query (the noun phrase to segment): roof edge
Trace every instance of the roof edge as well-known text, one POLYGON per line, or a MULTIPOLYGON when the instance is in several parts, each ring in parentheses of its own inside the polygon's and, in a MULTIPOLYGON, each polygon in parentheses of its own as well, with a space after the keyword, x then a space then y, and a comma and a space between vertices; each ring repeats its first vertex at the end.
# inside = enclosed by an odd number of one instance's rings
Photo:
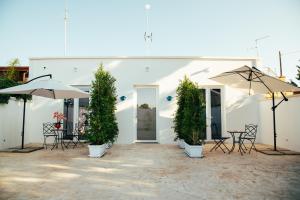
POLYGON ((219 57, 199 56, 86 56, 88 57, 82 56, 60 56, 56 57, 32 57, 28 59, 31 60, 51 60, 58 59, 62 60, 67 59, 186 59, 205 60, 259 60, 259 58, 257 57, 219 57))

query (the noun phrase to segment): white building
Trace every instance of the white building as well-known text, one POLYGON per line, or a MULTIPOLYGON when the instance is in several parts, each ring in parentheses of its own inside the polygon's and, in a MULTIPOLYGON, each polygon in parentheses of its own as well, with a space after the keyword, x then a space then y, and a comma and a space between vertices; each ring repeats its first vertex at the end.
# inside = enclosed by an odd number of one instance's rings
MULTIPOLYGON (((52 74, 53 78, 82 89, 88 91, 95 72, 101 63, 117 79, 116 84, 118 99, 116 115, 118 120, 119 132, 117 143, 128 144, 139 141, 155 141, 162 144, 174 143, 173 119, 176 108, 176 89, 180 81, 186 75, 192 80, 198 83, 206 94, 207 133, 207 140, 211 139, 211 133, 212 129, 222 135, 226 135, 228 130, 244 129, 245 124, 251 123, 258 124, 257 142, 272 144, 273 137, 271 112, 269 102, 259 96, 250 96, 245 92, 224 86, 210 80, 209 78, 220 73, 245 65, 252 66, 257 66, 257 58, 189 57, 176 57, 61 57, 30 58, 30 79, 45 74, 52 74), (138 111, 138 106, 145 103, 155 110, 150 123, 146 122, 138 111), (149 129, 153 129, 151 134, 146 137, 141 132, 149 129)), ((26 118, 25 143, 39 143, 43 142, 42 124, 53 120, 52 115, 54 111, 64 112, 64 104, 62 100, 53 100, 40 97, 34 97, 29 104, 26 118)), ((300 150, 300 139, 296 136, 296 129, 289 134, 281 135, 280 124, 278 119, 278 146, 287 146, 291 149, 300 150)), ((87 104, 87 100, 74 99, 74 103, 69 110, 69 120, 77 123, 81 107, 87 104)), ((0 145, 5 146, 2 139, 0 145)), ((7 137, 4 133, 2 137, 7 137)))

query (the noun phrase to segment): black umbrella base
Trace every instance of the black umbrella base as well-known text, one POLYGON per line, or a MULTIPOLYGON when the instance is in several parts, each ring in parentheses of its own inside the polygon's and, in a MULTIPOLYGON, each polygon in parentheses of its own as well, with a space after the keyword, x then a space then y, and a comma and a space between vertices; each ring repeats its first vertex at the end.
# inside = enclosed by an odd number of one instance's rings
POLYGON ((0 151, 1 152, 16 153, 28 153, 43 149, 43 147, 24 147, 23 149, 19 147, 12 147, 14 148, 9 148, 1 150, 0 151))
POLYGON ((262 149, 256 149, 256 151, 262 153, 266 155, 276 155, 280 156, 287 155, 300 155, 300 152, 297 152, 286 149, 277 148, 276 152, 274 149, 275 148, 266 148, 262 149))

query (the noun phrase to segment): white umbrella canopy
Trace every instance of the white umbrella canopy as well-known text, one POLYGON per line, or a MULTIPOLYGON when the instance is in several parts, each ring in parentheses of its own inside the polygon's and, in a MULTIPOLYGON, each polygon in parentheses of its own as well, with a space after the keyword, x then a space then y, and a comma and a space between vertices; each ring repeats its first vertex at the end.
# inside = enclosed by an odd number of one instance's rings
MULTIPOLYGON (((58 99, 81 98, 87 98, 90 96, 89 93, 84 92, 74 87, 66 85, 58 81, 52 79, 52 74, 47 74, 49 75, 45 75, 37 77, 33 79, 22 85, 17 86, 4 89, 0 90, 0 94, 26 94, 44 97, 54 99, 58 99), (40 78, 50 76, 50 79, 36 80, 36 79, 40 78)), ((24 147, 24 136, 25 122, 26 102, 27 100, 25 96, 24 99, 23 115, 22 134, 22 143, 21 148, 23 151, 24 147)))
POLYGON ((38 96, 55 99, 79 98, 87 98, 89 97, 89 93, 84 92, 74 87, 66 85, 56 80, 50 79, 46 80, 37 80, 21 85, 4 89, 0 90, 0 94, 28 94, 38 96))
POLYGON ((272 104, 273 120, 274 142, 274 151, 277 151, 276 144, 276 139, 277 135, 276 130, 276 122, 275 111, 279 104, 280 104, 284 101, 288 101, 283 92, 293 92, 300 91, 300 88, 294 86, 275 77, 266 74, 254 67, 243 66, 234 70, 222 73, 214 77, 209 78, 220 83, 233 87, 241 89, 248 89, 250 94, 251 90, 253 94, 261 94, 272 93, 272 104), (280 102, 275 105, 275 92, 280 92, 283 98, 280 102))
POLYGON ((253 94, 265 94, 271 92, 271 93, 276 92, 291 92, 300 91, 300 88, 294 86, 275 77, 266 74, 262 72, 255 68, 252 68, 247 66, 243 66, 234 70, 222 73, 214 77, 209 78, 220 83, 225 84, 229 86, 241 89, 247 89, 251 90, 253 94))

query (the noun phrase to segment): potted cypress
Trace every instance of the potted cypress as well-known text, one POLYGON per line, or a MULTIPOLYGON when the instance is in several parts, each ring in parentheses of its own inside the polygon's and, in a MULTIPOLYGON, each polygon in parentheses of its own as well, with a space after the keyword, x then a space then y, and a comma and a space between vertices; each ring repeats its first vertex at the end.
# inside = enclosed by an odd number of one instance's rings
POLYGON ((175 114, 174 123, 174 130, 176 134, 175 138, 173 139, 176 141, 178 141, 178 146, 183 149, 185 148, 184 145, 185 144, 184 139, 183 123, 184 111, 183 113, 186 100, 186 96, 185 94, 188 88, 191 83, 186 76, 185 76, 183 80, 182 80, 177 88, 176 92, 177 94, 176 98, 177 100, 177 109, 175 114))
POLYGON ((90 125, 88 131, 87 138, 90 142, 89 149, 89 157, 100 157, 104 155, 106 151, 107 143, 114 143, 118 135, 118 127, 115 114, 117 100, 116 89, 114 85, 115 81, 115 78, 111 76, 111 74, 103 69, 102 63, 99 68, 95 74, 95 79, 92 83, 91 92, 91 96, 89 110, 89 121, 90 125))
POLYGON ((175 118, 175 124, 179 125, 179 128, 176 129, 176 125, 175 128, 177 131, 177 137, 185 140, 185 152, 191 157, 202 157, 202 152, 203 148, 202 145, 205 138, 206 126, 205 97, 196 83, 192 83, 186 76, 179 86, 179 90, 184 90, 181 93, 184 102, 178 102, 178 108, 176 114, 176 116, 180 114, 181 117, 175 118))

